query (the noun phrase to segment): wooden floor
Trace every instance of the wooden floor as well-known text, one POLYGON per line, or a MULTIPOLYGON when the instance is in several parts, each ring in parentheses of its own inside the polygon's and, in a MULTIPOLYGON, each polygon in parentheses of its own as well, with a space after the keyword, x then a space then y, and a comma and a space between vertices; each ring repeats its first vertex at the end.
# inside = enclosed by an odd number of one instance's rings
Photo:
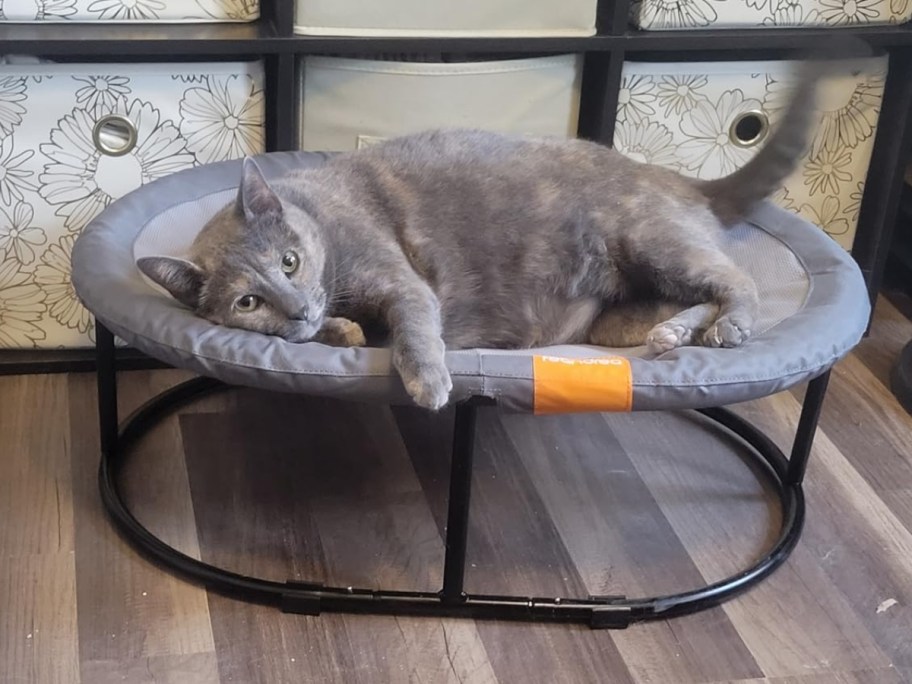
MULTIPOLYGON (((594 631, 578 626, 338 615, 296 616, 211 595, 144 562, 115 534, 102 512, 94 479, 98 447, 92 375, 1 377, 0 395, 0 683, 363 682, 709 682, 882 683, 912 681, 912 421, 885 387, 892 359, 912 334, 912 323, 881 300, 872 334, 834 373, 806 484, 808 518, 804 536, 789 562, 758 588, 718 609, 670 621, 636 625, 624 631, 594 631)), ((126 474, 128 495, 140 519, 186 553, 235 570, 281 580, 295 578, 366 587, 436 589, 440 586, 451 413, 433 417, 412 411, 239 391, 198 404, 155 430, 136 452, 126 474)), ((642 596, 688 589, 731 573, 762 551, 778 523, 778 510, 731 443, 716 440, 688 414, 537 418, 485 412, 480 417, 467 582, 470 592, 551 595, 621 594, 642 596)), ((736 408, 786 446, 799 410, 800 389, 736 408)), ((175 371, 124 373, 120 391, 124 411, 185 375, 175 371)))

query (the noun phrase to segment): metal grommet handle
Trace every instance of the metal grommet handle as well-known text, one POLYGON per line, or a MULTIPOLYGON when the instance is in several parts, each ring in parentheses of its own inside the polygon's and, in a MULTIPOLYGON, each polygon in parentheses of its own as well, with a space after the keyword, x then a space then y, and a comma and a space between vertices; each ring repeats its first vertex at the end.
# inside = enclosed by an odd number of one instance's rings
POLYGON ((769 130, 769 119, 765 112, 758 110, 751 110, 742 113, 733 121, 729 129, 729 137, 731 142, 738 147, 746 148, 755 146, 764 140, 769 130))
POLYGON ((137 142, 137 131, 132 121, 121 115, 111 114, 103 117, 95 123, 92 134, 92 139, 97 150, 106 156, 122 156, 133 150, 137 142))

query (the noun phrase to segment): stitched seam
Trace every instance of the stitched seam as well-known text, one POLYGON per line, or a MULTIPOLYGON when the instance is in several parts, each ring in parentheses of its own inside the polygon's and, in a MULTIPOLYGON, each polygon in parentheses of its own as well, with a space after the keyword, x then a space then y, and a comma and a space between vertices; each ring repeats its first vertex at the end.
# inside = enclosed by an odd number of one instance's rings
POLYGON ((800 375, 832 365, 843 357, 845 351, 832 356, 825 362, 808 366, 803 366, 779 375, 763 376, 732 376, 724 378, 709 378, 696 381, 684 381, 672 383, 650 382, 633 382, 636 387, 685 387, 716 386, 723 386, 735 384, 768 382, 773 380, 789 378, 796 375, 800 375))

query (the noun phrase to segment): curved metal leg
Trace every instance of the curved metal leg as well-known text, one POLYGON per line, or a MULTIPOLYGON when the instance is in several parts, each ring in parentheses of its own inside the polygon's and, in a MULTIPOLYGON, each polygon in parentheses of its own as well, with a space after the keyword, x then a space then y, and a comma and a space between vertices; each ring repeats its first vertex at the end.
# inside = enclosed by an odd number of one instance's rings
POLYGON ((117 388, 116 381, 115 353, 114 334, 100 323, 96 321, 96 372, 101 450, 103 454, 113 452, 116 447, 118 434, 117 388))
MULTIPOLYGON (((632 622, 668 618, 694 612, 722 603, 758 583, 785 561, 799 539, 804 521, 804 504, 801 481, 826 386, 826 376, 821 376, 809 387, 790 462, 767 436, 734 413, 718 407, 699 411, 717 425, 735 435, 748 450, 779 497, 783 514, 778 539, 762 557, 744 571, 718 582, 678 594, 635 599, 623 597, 585 598, 467 595, 462 591, 477 405, 465 404, 457 409, 451 477, 443 589, 438 592, 389 591, 324 586, 306 582, 275 582, 236 574, 188 557, 159 540, 138 522, 121 499, 117 477, 135 441, 169 413, 203 395, 229 388, 221 382, 206 378, 193 379, 155 397, 126 420, 116 439, 105 438, 99 473, 101 495, 107 511, 127 540, 159 564, 212 590, 248 601, 275 605, 289 612, 317 614, 323 611, 428 615, 589 623, 593 627, 624 627, 632 622)), ((103 431, 116 405, 116 396, 99 397, 103 431)), ((99 386, 112 393, 109 377, 102 381, 102 369, 99 365, 99 386)))
POLYGON ((817 427, 831 371, 827 372, 811 381, 808 385, 789 461, 789 467, 786 479, 789 483, 802 483, 817 427))
POLYGON ((468 598, 463 590, 473 461, 475 436, 476 406, 470 403, 456 406, 453 447, 451 455, 451 466, 443 583, 440 597, 443 602, 449 604, 464 602, 468 598))
POLYGON ((891 390, 906 411, 912 414, 912 341, 908 342, 900 353, 891 372, 891 390))

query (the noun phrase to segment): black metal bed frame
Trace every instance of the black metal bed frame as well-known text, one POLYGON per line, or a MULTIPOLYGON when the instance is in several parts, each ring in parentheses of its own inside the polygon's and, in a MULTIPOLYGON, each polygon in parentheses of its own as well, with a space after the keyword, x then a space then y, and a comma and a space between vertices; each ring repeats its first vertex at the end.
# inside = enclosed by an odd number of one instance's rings
POLYGON ((153 397, 119 425, 117 406, 117 363, 113 333, 97 324, 96 365, 101 445, 99 481, 103 504, 119 530, 134 547, 165 568, 221 594, 248 601, 276 606, 286 612, 313 615, 328 612, 399 614, 585 623, 594 628, 623 628, 635 622, 676 617, 718 605, 762 581, 786 560, 800 538, 805 512, 802 483, 830 373, 824 373, 809 383, 789 459, 763 432, 725 408, 710 408, 698 410, 724 432, 737 437, 778 495, 782 509, 782 522, 776 541, 769 550, 750 567, 737 574, 706 586, 672 595, 631 599, 624 596, 589 596, 585 598, 539 597, 467 594, 463 589, 477 410, 491 401, 480 398, 456 405, 449 488, 443 581, 440 592, 395 591, 333 586, 298 581, 278 582, 240 575, 196 560, 169 546, 146 529, 130 512, 119 491, 118 476, 134 443, 168 414, 200 397, 232 387, 206 376, 189 380, 153 397))

